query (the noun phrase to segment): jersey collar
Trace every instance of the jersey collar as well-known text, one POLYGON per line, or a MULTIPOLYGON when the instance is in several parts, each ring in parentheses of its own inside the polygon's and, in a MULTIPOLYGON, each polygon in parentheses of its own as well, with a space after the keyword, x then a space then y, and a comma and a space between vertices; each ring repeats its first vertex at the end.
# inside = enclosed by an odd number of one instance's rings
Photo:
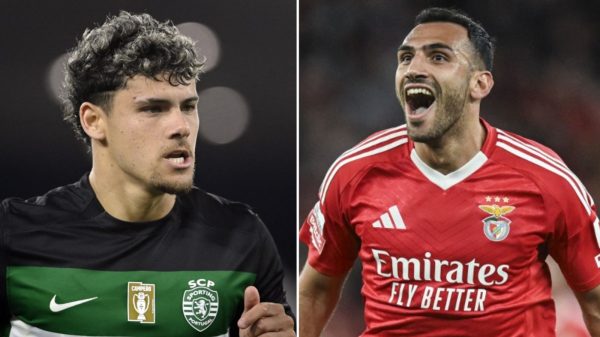
POLYGON ((474 173, 486 163, 493 150, 497 135, 496 129, 484 120, 480 118, 481 124, 486 128, 487 134, 483 145, 480 151, 475 154, 468 162, 458 169, 447 174, 443 174, 427 165, 418 155, 414 147, 414 143, 410 140, 409 148, 411 149, 410 158, 420 172, 430 181, 442 189, 446 190, 466 179, 474 173))

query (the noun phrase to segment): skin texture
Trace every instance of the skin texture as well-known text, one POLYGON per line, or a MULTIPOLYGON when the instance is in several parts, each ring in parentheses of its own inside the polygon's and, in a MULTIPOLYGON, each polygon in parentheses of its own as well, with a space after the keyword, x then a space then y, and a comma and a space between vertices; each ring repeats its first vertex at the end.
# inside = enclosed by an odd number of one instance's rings
POLYGON ((493 78, 490 72, 485 70, 480 66, 482 62, 476 54, 468 38, 467 29, 455 23, 435 22, 418 25, 408 34, 398 51, 398 67, 396 73, 396 93, 405 113, 409 135, 416 143, 415 147, 419 157, 431 167, 445 174, 456 170, 470 160, 480 149, 485 138, 485 130, 479 122, 479 112, 481 99, 488 95, 493 85, 493 78), (435 101, 424 116, 416 117, 410 113, 411 109, 406 102, 406 90, 411 87, 428 88, 434 93, 435 101))
POLYGON ((577 299, 579 303, 582 310, 584 320, 591 336, 596 337, 600 337, 600 286, 599 286, 589 291, 584 293, 575 293, 577 299))
POLYGON ((300 276, 299 283, 299 304, 300 311, 299 315, 300 319, 299 332, 301 337, 316 337, 320 335, 337 304, 345 280, 347 275, 338 276, 334 277, 325 275, 319 272, 306 263, 300 276))
POLYGON ((185 85, 173 86, 163 80, 159 81, 141 76, 136 76, 128 81, 125 88, 115 91, 109 112, 88 102, 82 104, 80 111, 80 119, 85 131, 91 137, 93 165, 90 177, 91 184, 100 202, 109 214, 124 221, 148 221, 162 218, 171 210, 175 201, 175 193, 185 192, 191 188, 193 182, 194 168, 193 159, 199 123, 196 108, 197 95, 195 81, 185 85), (187 151, 189 157, 187 166, 183 168, 177 167, 165 157, 174 151, 187 151))
POLYGON ((244 298, 244 311, 241 317, 238 321, 239 333, 240 337, 292 337, 296 335, 293 330, 294 324, 293 319, 285 314, 284 307, 280 304, 274 303, 260 302, 260 295, 258 291, 255 287, 251 286, 245 289, 244 298))

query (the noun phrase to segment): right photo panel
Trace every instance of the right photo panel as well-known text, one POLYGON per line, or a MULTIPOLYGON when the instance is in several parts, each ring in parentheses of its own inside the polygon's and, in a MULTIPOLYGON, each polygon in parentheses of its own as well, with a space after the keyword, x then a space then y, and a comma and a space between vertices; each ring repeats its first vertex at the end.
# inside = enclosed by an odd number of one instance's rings
POLYGON ((300 337, 391 336, 514 336, 575 337, 600 336, 600 228, 595 201, 600 195, 600 154, 598 138, 600 131, 600 24, 593 16, 600 6, 587 1, 505 1, 501 2, 455 1, 299 1, 299 224, 299 312, 298 329, 300 337))

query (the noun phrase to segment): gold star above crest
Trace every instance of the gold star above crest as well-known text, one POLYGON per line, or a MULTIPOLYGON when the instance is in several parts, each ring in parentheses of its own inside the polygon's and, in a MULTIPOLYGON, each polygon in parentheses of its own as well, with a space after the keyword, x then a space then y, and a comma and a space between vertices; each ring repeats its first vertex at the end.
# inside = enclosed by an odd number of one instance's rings
POLYGON ((510 199, 508 197, 504 197, 503 200, 504 203, 508 203, 510 199))
POLYGON ((493 199, 489 196, 486 196, 485 198, 486 202, 491 202, 492 200, 493 199))
POLYGON ((497 196, 494 198, 495 203, 496 202, 500 202, 501 198, 497 196))

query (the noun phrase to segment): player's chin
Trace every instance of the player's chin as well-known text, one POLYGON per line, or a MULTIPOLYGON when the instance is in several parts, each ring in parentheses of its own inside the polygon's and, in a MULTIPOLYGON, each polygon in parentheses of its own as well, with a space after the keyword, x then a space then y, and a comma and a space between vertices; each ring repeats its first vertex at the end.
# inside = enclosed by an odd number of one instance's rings
POLYGON ((176 174, 167 174, 160 177, 156 177, 156 179, 153 179, 152 184, 154 188, 163 193, 174 194, 185 194, 190 192, 193 186, 193 179, 194 175, 193 170, 190 172, 179 172, 176 174))
POLYGON ((189 193, 192 189, 193 185, 193 181, 192 180, 188 181, 166 182, 155 187, 159 190, 164 193, 171 194, 185 194, 189 193))
POLYGON ((436 138, 433 133, 428 127, 425 122, 415 122, 413 123, 408 123, 407 127, 408 135, 413 141, 418 142, 430 142, 436 138))

